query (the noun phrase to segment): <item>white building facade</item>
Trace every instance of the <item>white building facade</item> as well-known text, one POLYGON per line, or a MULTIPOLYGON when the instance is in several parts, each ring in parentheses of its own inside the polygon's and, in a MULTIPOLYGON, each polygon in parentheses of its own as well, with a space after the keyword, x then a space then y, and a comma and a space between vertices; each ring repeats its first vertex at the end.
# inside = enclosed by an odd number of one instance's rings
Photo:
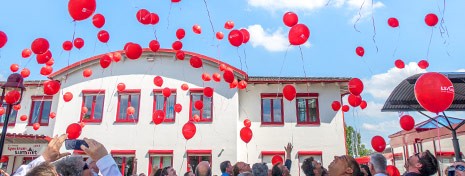
MULTIPOLYGON (((19 145, 25 148, 36 146, 39 154, 17 155, 9 155, 6 167, 10 173, 40 154, 45 146, 46 138, 65 133, 68 124, 84 122, 85 125, 79 138, 92 138, 104 144, 119 165, 124 175, 130 175, 136 168, 138 173, 150 173, 153 166, 165 167, 172 165, 180 176, 188 170, 188 164, 194 166, 200 161, 205 160, 211 163, 213 175, 221 175, 219 164, 227 159, 232 162, 243 161, 251 164, 261 162, 271 163, 271 156, 278 155, 284 156, 284 146, 289 142, 293 143, 291 175, 305 175, 300 170, 300 163, 305 157, 313 156, 327 167, 335 155, 346 154, 343 111, 332 111, 331 106, 332 101, 341 101, 341 97, 347 92, 347 84, 349 78, 301 78, 277 77, 250 77, 244 72, 218 60, 195 53, 186 52, 186 60, 176 60, 175 51, 162 49, 156 53, 146 50, 138 60, 131 60, 124 57, 120 62, 112 62, 108 68, 104 69, 99 65, 101 55, 86 59, 62 69, 50 75, 51 79, 61 81, 61 90, 53 96, 45 96, 42 87, 43 81, 25 81, 26 89, 19 110, 12 113, 8 132, 13 140, 4 145, 19 145), (221 82, 201 80, 202 74, 224 73, 217 68, 223 63, 233 71, 236 81, 245 80, 248 84, 246 89, 230 88, 230 84, 225 82, 221 76, 221 82), (197 131, 193 139, 187 140, 183 137, 182 126, 197 114, 201 120, 195 123, 197 131), (248 118, 252 123, 253 139, 247 144, 240 139, 239 132, 244 126, 243 121, 248 118), (297 91, 297 97, 291 101, 286 100, 281 93, 285 84, 293 84, 297 91), (162 110, 166 113, 165 121, 156 126, 152 121, 153 113, 157 110, 162 110), (194 69, 189 62, 192 55, 202 59, 203 67, 194 69), (213 97, 204 96, 203 89, 210 86, 214 91, 213 97), (161 76, 164 84, 160 87, 154 85, 154 76, 161 76), (13 134, 25 135, 30 140, 15 141, 13 134), (67 92, 73 93, 73 100, 64 102, 63 95, 67 92), (196 110, 194 106, 197 100, 203 100, 203 110, 196 110), (83 77, 83 69, 91 69, 93 73, 90 77, 83 77), (163 88, 171 89, 171 95, 165 98, 162 93, 163 88), (174 110, 175 103, 182 105, 182 111, 177 114, 174 110), (117 91, 118 83, 124 83, 126 87, 124 91, 117 91), (129 106, 134 107, 135 113, 129 116, 126 111, 129 106), (40 123, 41 127, 37 131, 32 128, 33 123, 40 123), (21 115, 27 115, 28 119, 24 121, 19 120, 21 115), (183 84, 188 84, 189 90, 180 89, 183 84), (48 116, 52 112, 57 114, 53 119, 48 116), (133 163, 137 158, 137 166, 133 163)), ((85 154, 75 150, 75 154, 85 154)))

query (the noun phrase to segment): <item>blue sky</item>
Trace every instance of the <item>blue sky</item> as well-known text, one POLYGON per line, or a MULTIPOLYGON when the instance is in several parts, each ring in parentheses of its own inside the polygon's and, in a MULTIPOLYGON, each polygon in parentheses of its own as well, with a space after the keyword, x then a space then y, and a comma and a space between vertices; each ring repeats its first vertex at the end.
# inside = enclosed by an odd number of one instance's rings
MULTIPOLYGON (((430 67, 426 71, 457 71, 465 68, 465 63, 462 59, 465 55, 465 24, 464 15, 465 1, 447 1, 444 8, 444 0, 401 0, 377 1, 363 0, 230 0, 206 1, 211 18, 209 19, 204 1, 200 0, 183 0, 179 3, 173 4, 168 0, 118 0, 106 1, 98 0, 96 12, 105 15, 106 23, 103 28, 111 34, 108 46, 97 41, 96 35, 99 30, 93 26, 90 19, 74 24, 67 10, 67 1, 42 0, 38 1, 17 0, 4 2, 0 8, 0 30, 8 34, 8 42, 0 51, 0 75, 10 75, 9 66, 14 62, 31 70, 32 74, 28 80, 46 79, 39 74, 40 67, 33 57, 26 59, 21 58, 21 50, 29 47, 34 38, 43 37, 49 40, 55 61, 55 71, 79 60, 99 54, 122 49, 126 42, 135 42, 147 47, 150 40, 157 37, 163 48, 171 48, 171 43, 176 40, 175 29, 184 28, 187 36, 182 40, 184 45, 183 49, 214 57, 241 68, 240 58, 247 61, 247 68, 244 61, 242 67, 250 76, 304 76, 304 67, 306 76, 325 76, 358 77, 364 81, 366 87, 362 97, 369 103, 367 109, 362 112, 359 108, 346 112, 346 122, 361 131, 364 143, 368 143, 373 135, 381 135, 385 137, 399 130, 397 113, 384 113, 378 112, 389 93, 400 81, 408 76, 422 71, 415 63, 422 59, 426 59, 431 32, 433 32, 429 54, 430 67), (299 15, 299 23, 304 23, 310 28, 311 34, 309 42, 302 46, 303 62, 298 47, 289 47, 287 36, 289 29, 282 23, 282 15, 287 11, 293 11, 299 15), (247 28, 251 34, 250 42, 238 48, 231 46, 227 40, 228 31, 222 27, 227 20, 234 21, 236 29, 247 28), (144 8, 159 15, 161 21, 153 27, 140 24, 134 16, 139 8, 144 8), (72 39, 75 24, 75 36, 85 39, 85 46, 80 50, 73 49, 71 53, 63 52, 61 46, 63 41, 72 39), (441 35, 439 23, 433 30, 424 24, 424 16, 428 13, 435 13, 444 20, 443 27, 447 28, 448 34, 441 35), (394 29, 389 27, 386 22, 389 17, 397 17, 400 22, 399 28, 394 29), (215 40, 210 23, 210 19, 215 31, 225 32, 225 38, 221 41, 215 40), (395 59, 403 59, 407 66, 404 70, 395 69, 393 64, 395 59), (362 59, 355 54, 355 49, 358 45, 365 47, 365 55, 362 59), (197 35, 191 31, 194 24, 199 24, 202 28, 202 35, 197 35), (372 40, 375 33, 376 45, 372 40), (354 22, 358 31, 354 30, 354 22)), ((425 119, 419 115, 413 114, 417 122, 425 119)))

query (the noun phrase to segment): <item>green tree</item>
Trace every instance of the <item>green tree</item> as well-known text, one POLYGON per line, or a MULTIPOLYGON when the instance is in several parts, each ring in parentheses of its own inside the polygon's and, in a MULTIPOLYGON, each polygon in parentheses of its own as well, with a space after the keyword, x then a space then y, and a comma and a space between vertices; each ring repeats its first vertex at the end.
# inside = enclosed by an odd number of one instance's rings
POLYGON ((361 134, 355 130, 352 126, 345 125, 346 131, 346 143, 349 155, 355 157, 360 157, 369 155, 374 152, 370 149, 367 149, 365 145, 361 143, 361 134))

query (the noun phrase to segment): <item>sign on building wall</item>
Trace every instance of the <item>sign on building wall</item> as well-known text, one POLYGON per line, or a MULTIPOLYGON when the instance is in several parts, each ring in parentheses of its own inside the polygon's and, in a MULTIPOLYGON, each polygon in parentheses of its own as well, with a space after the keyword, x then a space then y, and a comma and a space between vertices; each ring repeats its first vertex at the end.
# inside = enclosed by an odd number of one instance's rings
POLYGON ((5 144, 5 146, 3 150, 3 155, 23 156, 36 156, 42 154, 42 153, 45 149, 47 145, 48 144, 5 144))

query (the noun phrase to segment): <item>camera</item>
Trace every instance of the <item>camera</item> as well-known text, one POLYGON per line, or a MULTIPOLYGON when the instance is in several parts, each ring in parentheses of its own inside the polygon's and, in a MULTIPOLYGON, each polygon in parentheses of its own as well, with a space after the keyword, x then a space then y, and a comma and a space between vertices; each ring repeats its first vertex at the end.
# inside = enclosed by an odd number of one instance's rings
POLYGON ((89 147, 87 143, 83 140, 76 139, 70 140, 71 139, 66 139, 65 142, 65 148, 68 150, 82 150, 81 147, 81 145, 83 145, 87 147, 89 147))

